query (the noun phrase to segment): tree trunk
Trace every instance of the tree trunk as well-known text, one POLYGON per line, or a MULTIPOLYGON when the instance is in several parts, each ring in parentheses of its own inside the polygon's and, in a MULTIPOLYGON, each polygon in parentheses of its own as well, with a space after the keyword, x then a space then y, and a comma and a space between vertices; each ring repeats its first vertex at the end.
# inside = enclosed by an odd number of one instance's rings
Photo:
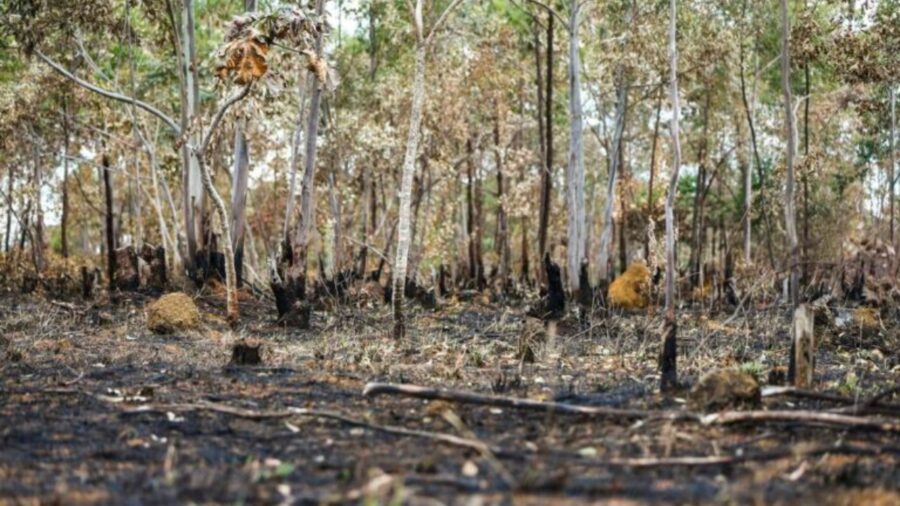
POLYGON ((548 228, 552 193, 553 149, 553 123, 552 119, 553 113, 553 46, 554 16, 548 12, 547 30, 546 65, 545 93, 543 109, 544 115, 544 124, 545 132, 543 137, 545 142, 544 151, 544 160, 541 175, 541 190, 538 233, 539 257, 543 258, 546 252, 548 228))
POLYGON ((794 171, 795 145, 795 125, 793 113, 790 68, 790 30, 787 0, 780 0, 781 36, 781 55, 782 87, 784 99, 785 115, 785 127, 787 144, 786 149, 786 178, 784 202, 785 212, 785 222, 789 256, 790 284, 790 298, 792 306, 796 307, 799 303, 799 272, 798 243, 794 197, 795 176, 794 171))
POLYGON ((481 242, 482 244, 482 228, 481 217, 482 213, 480 180, 475 161, 474 143, 470 135, 466 142, 467 164, 467 174, 466 197, 467 206, 466 221, 468 238, 469 282, 475 287, 482 290, 484 283, 484 274, 481 242))
MULTIPOLYGON (((304 165, 304 175, 302 185, 300 208, 301 215, 299 225, 294 238, 292 264, 288 274, 289 288, 296 299, 306 300, 308 249, 312 227, 315 222, 315 188, 316 154, 321 94, 321 83, 318 83, 314 76, 309 76, 312 85, 306 129, 304 165)), ((322 57, 323 48, 322 33, 317 33, 315 51, 318 58, 322 57)), ((316 13, 321 15, 324 7, 324 0, 316 0, 316 13)))
MULTIPOLYGON (((659 89, 654 126, 654 130, 651 145, 651 156, 650 161, 646 213, 649 227, 653 217, 654 206, 655 202, 654 195, 654 186, 656 167, 657 146, 659 134, 660 118, 663 94, 662 85, 659 89)), ((649 230, 645 233, 644 248, 644 260, 650 265, 650 237, 649 230)))
POLYGON ((710 102, 710 89, 706 88, 703 110, 703 124, 702 135, 698 152, 698 167, 692 214, 690 266, 690 284, 692 288, 700 287, 702 293, 704 284, 703 271, 706 222, 705 224, 705 203, 707 180, 708 136, 708 130, 710 102))
POLYGON ((115 274, 117 269, 116 250, 116 243, 114 225, 113 198, 113 190, 112 186, 108 155, 102 154, 102 174, 104 187, 105 209, 105 224, 106 246, 107 265, 108 287, 111 292, 115 289, 115 274))
MULTIPOLYGON (((425 90, 426 54, 426 46, 422 40, 417 40, 415 52, 415 70, 411 110, 406 148, 402 169, 401 186, 399 196, 399 212, 397 244, 392 284, 392 300, 394 315, 393 336, 398 339, 405 337, 404 303, 408 258, 410 245, 411 205, 411 197, 413 178, 415 171, 425 90)), ((418 38, 422 38, 421 13, 423 0, 416 0, 416 19, 418 38)))
MULTIPOLYGON (((199 146, 199 133, 195 130, 181 148, 181 154, 183 166, 183 201, 186 237, 187 241, 186 264, 189 270, 196 276, 197 258, 205 237, 203 216, 204 200, 202 177, 197 157, 190 150, 188 145, 199 146)), ((182 0, 180 45, 178 53, 181 70, 179 74, 181 87, 181 132, 189 132, 199 113, 199 91, 198 66, 194 24, 195 26, 193 0, 182 0)))
POLYGON ((44 221, 42 197, 43 181, 43 171, 42 162, 40 154, 40 148, 36 134, 32 131, 33 143, 33 181, 34 203, 34 217, 32 237, 32 252, 34 265, 38 276, 42 275, 45 265, 44 221))
MULTIPOLYGON (((760 208, 765 225, 766 243, 767 252, 771 268, 775 269, 775 263, 774 248, 772 243, 770 218, 767 208, 765 190, 765 179, 761 161, 753 118, 753 114, 747 94, 744 67, 744 59, 745 53, 744 48, 743 37, 742 36, 740 47, 740 80, 741 96, 748 124, 753 154, 754 164, 756 167, 760 187, 759 194, 760 208)), ((746 0, 742 4, 743 17, 746 17, 746 0)))
POLYGON ((307 99, 310 94, 309 88, 314 85, 314 79, 308 71, 301 81, 298 91, 298 98, 299 107, 294 132, 292 137, 290 171, 290 179, 285 212, 282 235, 284 248, 289 248, 291 242, 290 233, 293 218, 296 195, 296 185, 298 168, 301 157, 301 145, 304 125, 303 122, 306 115, 307 99))
POLYGON ((568 283, 570 292, 574 297, 582 287, 579 275, 584 258, 585 216, 585 183, 583 141, 583 116, 580 80, 580 62, 578 28, 579 3, 573 2, 570 12, 569 23, 569 62, 568 67, 570 136, 567 171, 567 203, 568 207, 567 238, 568 283))
POLYGON ((61 253, 63 258, 67 259, 69 255, 68 244, 68 226, 69 208, 68 189, 69 167, 69 135, 68 110, 65 96, 63 99, 63 170, 62 193, 62 208, 60 226, 60 231, 61 253))
POLYGON ((236 121, 233 148, 233 173, 231 195, 230 218, 231 228, 233 232, 233 246, 235 254, 236 287, 243 287, 243 259, 245 228, 245 217, 249 172, 249 149, 244 131, 246 122, 246 118, 241 118, 236 121))
POLYGON ((613 214, 618 177, 620 157, 619 152, 621 148, 625 125, 625 116, 627 107, 628 93, 624 64, 618 64, 616 71, 616 92, 617 102, 615 116, 615 128, 610 161, 607 188, 603 216, 603 227, 600 239, 600 247, 598 264, 599 280, 599 287, 603 292, 610 282, 610 256, 612 252, 613 226, 613 214))
POLYGON ((4 250, 7 254, 11 247, 11 237, 12 231, 11 227, 12 223, 13 207, 12 197, 14 188, 14 173, 13 164, 8 165, 7 180, 7 189, 6 202, 7 206, 4 243, 4 250))
POLYGON ((497 235, 496 248, 499 261, 499 272, 502 289, 506 291, 509 283, 510 255, 508 220, 504 203, 504 155, 502 145, 500 124, 501 120, 499 106, 495 106, 494 139, 497 186, 497 235))
POLYGON ((896 180, 896 148, 895 144, 896 140, 896 93, 894 84, 890 82, 889 89, 890 112, 891 118, 889 150, 890 148, 890 163, 889 178, 890 182, 889 187, 890 196, 889 201, 890 223, 890 235, 891 245, 895 247, 895 198, 896 194, 895 190, 896 180))
POLYGON ((806 159, 805 169, 802 175, 803 209, 802 254, 801 278, 805 283, 808 278, 809 258, 809 185, 808 183, 809 173, 812 167, 809 163, 809 140, 810 136, 809 113, 811 98, 811 88, 809 62, 804 62, 805 87, 804 110, 804 155, 806 159))
POLYGON ((677 79, 677 61, 676 28, 677 11, 676 0, 670 0, 669 45, 670 81, 670 95, 672 111, 671 124, 671 133, 673 157, 673 171, 669 185, 665 208, 666 233, 665 238, 666 259, 665 320, 662 351, 660 357, 661 391, 669 391, 677 387, 677 325, 675 311, 675 234, 674 206, 681 163, 681 148, 679 136, 679 123, 680 109, 677 79))
POLYGON ((339 178, 339 166, 340 162, 337 155, 332 153, 332 166, 328 176, 330 207, 333 225, 332 234, 332 278, 335 279, 340 275, 343 263, 342 260, 343 251, 342 238, 343 233, 342 220, 342 211, 338 188, 340 183, 339 178))

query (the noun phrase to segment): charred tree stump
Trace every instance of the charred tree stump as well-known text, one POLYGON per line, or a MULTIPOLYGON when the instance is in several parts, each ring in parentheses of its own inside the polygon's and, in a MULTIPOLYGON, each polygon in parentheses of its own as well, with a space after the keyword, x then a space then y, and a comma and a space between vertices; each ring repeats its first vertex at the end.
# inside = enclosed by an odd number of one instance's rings
POLYGON ((277 322, 285 326, 295 327, 301 329, 309 329, 312 315, 312 309, 311 305, 297 298, 294 291, 283 282, 278 272, 273 259, 269 264, 270 278, 270 285, 275 299, 278 316, 277 322))
POLYGON ((114 276, 114 287, 121 291, 136 291, 140 286, 140 268, 137 254, 132 246, 126 246, 115 251, 115 264, 116 268, 114 276))
POLYGON ((677 374, 677 323, 674 314, 667 314, 665 321, 663 333, 663 344, 660 356, 661 386, 661 391, 666 392, 670 392, 678 389, 677 374))
POLYGON ((560 267, 550 259, 549 253, 545 253, 543 260, 544 271, 548 282, 547 289, 537 306, 527 312, 528 316, 533 316, 545 320, 562 318, 565 308, 565 293, 562 282, 560 267))
POLYGON ((84 299, 89 299, 93 298, 95 284, 97 283, 99 273, 97 269, 89 269, 85 266, 81 266, 81 292, 84 299))
POLYGON ((263 364, 262 355, 262 345, 259 341, 243 339, 233 345, 231 361, 229 365, 236 366, 254 366, 263 364))
POLYGON ((579 272, 579 289, 575 295, 578 304, 584 311, 585 315, 589 314, 593 306, 594 292, 593 288, 591 287, 588 270, 588 261, 582 261, 579 272))

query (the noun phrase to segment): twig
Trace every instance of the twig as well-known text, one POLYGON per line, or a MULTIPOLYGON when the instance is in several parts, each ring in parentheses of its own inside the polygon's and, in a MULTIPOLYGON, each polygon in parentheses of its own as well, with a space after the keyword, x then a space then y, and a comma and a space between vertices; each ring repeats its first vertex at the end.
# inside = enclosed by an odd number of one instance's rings
POLYGON ((367 383, 362 394, 367 397, 378 395, 399 395, 417 398, 448 401, 551 413, 586 416, 596 418, 640 419, 649 418, 676 420, 688 419, 699 420, 697 416, 689 413, 653 411, 591 406, 584 406, 495 395, 487 395, 463 391, 435 388, 430 388, 407 384, 367 383))

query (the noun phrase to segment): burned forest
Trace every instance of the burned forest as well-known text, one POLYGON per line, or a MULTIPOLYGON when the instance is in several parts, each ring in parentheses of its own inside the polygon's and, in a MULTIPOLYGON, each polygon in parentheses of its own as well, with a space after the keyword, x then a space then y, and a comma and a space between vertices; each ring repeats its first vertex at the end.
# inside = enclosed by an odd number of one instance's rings
POLYGON ((900 505, 900 287, 897 96, 900 91, 900 0, 763 0, 0 0, 0 505, 199 504, 529 505, 650 504, 900 505))

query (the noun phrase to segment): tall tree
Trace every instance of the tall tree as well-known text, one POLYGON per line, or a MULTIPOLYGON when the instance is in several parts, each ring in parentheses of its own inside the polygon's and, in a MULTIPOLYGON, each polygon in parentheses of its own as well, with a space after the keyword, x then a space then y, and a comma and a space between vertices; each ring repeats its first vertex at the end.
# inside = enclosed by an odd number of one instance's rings
POLYGON ((677 63, 678 55, 676 42, 677 18, 677 0, 670 0, 669 42, 670 96, 672 111, 670 126, 672 146, 673 166, 665 206, 665 221, 666 225, 665 236, 666 263, 665 292, 665 320, 662 349, 660 357, 661 390, 665 391, 677 388, 677 324, 675 312, 675 228, 674 207, 681 162, 681 148, 679 134, 680 105, 679 100, 677 74, 677 63))
POLYGON ((579 14, 581 3, 574 0, 570 7, 568 24, 569 40, 569 63, 568 67, 570 136, 567 171, 567 202, 568 206, 567 237, 568 283, 569 289, 574 296, 581 288, 579 275, 585 253, 585 178, 583 136, 583 108, 581 96, 581 84, 580 77, 581 69, 579 49, 579 14))
POLYGON ((411 195, 416 163, 425 90, 426 53, 439 27, 460 0, 452 0, 436 21, 429 32, 425 32, 423 21, 423 0, 416 0, 413 12, 413 24, 415 39, 415 68, 411 107, 405 154, 402 168, 399 201, 398 236, 392 283, 392 299, 394 318, 393 336, 398 339, 405 337, 404 300, 411 235, 411 195))
POLYGON ((781 38, 781 76, 785 115, 786 155, 785 159, 786 167, 786 178, 784 200, 785 224, 789 252, 788 265, 790 276, 790 299, 793 306, 797 306, 799 302, 799 253, 794 196, 795 176, 794 166, 796 145, 796 137, 794 115, 792 104, 790 53, 790 27, 787 0, 780 0, 781 38))

